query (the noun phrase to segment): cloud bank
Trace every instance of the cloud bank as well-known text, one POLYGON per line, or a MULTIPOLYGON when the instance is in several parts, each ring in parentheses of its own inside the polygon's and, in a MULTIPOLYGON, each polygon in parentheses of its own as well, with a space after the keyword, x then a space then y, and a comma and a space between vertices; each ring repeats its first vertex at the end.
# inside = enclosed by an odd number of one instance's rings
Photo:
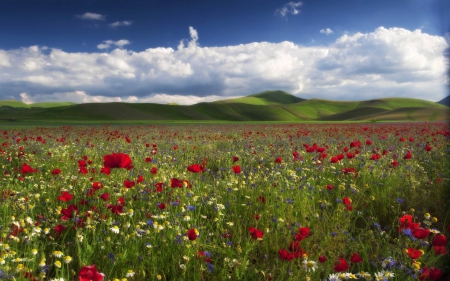
POLYGON ((190 40, 182 40, 177 50, 170 48, 150 48, 140 52, 124 49, 129 42, 125 40, 103 42, 102 50, 118 47, 109 51, 94 53, 69 53, 62 50, 39 46, 10 50, 0 50, 0 99, 17 99, 29 102, 49 100, 59 100, 79 102, 97 102, 110 101, 176 103, 188 104, 247 95, 262 91, 280 89, 304 98, 320 98, 338 100, 359 100, 388 97, 410 97, 438 101, 446 96, 446 61, 443 53, 448 46, 443 37, 429 35, 419 30, 412 31, 400 28, 380 28, 368 33, 345 34, 327 46, 303 46, 288 42, 275 43, 259 42, 234 46, 214 47, 202 47, 198 44, 199 34, 194 28, 189 27, 190 40))

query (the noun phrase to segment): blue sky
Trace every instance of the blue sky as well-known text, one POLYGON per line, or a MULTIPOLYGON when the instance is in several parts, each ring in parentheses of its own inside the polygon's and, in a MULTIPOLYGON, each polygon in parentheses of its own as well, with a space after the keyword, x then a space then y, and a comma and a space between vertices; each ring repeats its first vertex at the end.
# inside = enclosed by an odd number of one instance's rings
POLYGON ((6 0, 0 2, 0 10, 5 11, 0 18, 0 99, 17 99, 29 103, 49 100, 83 102, 123 101, 130 102, 175 102, 186 104, 247 95, 262 91, 279 89, 304 98, 321 98, 337 100, 357 100, 397 96, 439 100, 447 96, 445 75, 446 63, 443 53, 448 44, 446 37, 450 27, 450 0, 377 0, 305 0, 301 1, 257 0, 194 0, 190 1, 156 0, 80 0, 6 0))

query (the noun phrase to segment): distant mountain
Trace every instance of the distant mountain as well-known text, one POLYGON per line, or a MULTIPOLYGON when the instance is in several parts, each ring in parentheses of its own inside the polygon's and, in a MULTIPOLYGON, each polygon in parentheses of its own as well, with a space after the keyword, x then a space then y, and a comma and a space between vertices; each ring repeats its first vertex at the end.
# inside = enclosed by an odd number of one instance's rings
POLYGON ((87 103, 83 104, 63 103, 27 104, 17 101, 0 101, 0 120, 18 120, 51 121, 58 120, 70 122, 83 121, 95 121, 99 122, 127 120, 170 120, 251 121, 354 121, 361 120, 372 121, 376 120, 391 121, 427 121, 450 120, 450 107, 441 104, 424 100, 407 98, 389 98, 360 101, 335 101, 319 99, 311 99, 307 100, 294 96, 282 91, 268 91, 240 98, 224 100, 207 103, 201 103, 188 106, 179 105, 143 103, 87 103))
POLYGON ((239 103, 255 105, 274 105, 289 104, 298 103, 304 101, 305 99, 300 98, 279 90, 274 91, 267 91, 255 94, 240 98, 216 101, 213 103, 239 103))
POLYGON ((450 106, 450 95, 445 98, 437 102, 438 104, 447 105, 445 106, 450 106))

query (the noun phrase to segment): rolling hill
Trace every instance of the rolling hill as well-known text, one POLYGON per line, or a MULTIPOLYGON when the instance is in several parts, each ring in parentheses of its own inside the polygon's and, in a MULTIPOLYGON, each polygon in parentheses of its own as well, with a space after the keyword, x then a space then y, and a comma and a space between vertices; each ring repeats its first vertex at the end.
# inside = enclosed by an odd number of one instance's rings
POLYGON ((306 100, 281 91, 267 91, 260 93, 236 99, 231 99, 207 103, 200 103, 188 106, 167 104, 135 103, 87 103, 83 104, 63 103, 45 103, 28 105, 18 101, 0 101, 0 119, 7 120, 38 120, 42 121, 65 120, 72 122, 82 121, 156 120, 167 120, 188 121, 192 120, 227 121, 369 121, 377 120, 390 121, 427 121, 450 120, 450 107, 437 103, 418 99, 406 98, 390 98, 361 101, 335 101, 319 99, 312 99, 306 100))

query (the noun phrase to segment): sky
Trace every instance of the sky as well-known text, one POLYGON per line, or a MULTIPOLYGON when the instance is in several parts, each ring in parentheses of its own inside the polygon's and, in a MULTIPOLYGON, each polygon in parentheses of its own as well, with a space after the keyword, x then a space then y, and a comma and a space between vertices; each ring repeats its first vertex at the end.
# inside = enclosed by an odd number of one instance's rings
POLYGON ((70 101, 78 103, 103 102, 139 102, 191 104, 238 97, 270 90, 282 90, 302 98, 317 98, 333 100, 363 100, 392 97, 407 97, 438 101, 449 95, 449 81, 446 75, 448 63, 444 54, 450 43, 450 0, 305 0, 296 1, 274 0, 1 0, 0 8, 0 100, 14 99, 29 103, 48 101, 70 101))

